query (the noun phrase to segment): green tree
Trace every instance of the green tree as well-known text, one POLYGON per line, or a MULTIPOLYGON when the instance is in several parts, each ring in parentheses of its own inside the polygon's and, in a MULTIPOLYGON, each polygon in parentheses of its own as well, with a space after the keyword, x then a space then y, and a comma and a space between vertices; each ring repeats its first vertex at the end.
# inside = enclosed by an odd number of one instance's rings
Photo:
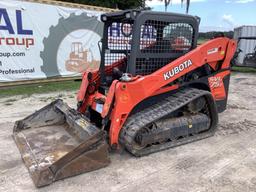
MULTIPOLYGON (((141 8, 145 8, 146 6, 145 1, 146 3, 146 0, 58 0, 60 1, 76 3, 85 4, 90 5, 97 6, 120 9, 122 10, 124 9, 141 8)), ((165 11, 167 11, 167 7, 171 4, 172 0, 158 0, 163 2, 165 6, 165 11)), ((185 0, 181 0, 181 4, 182 4, 186 1, 186 13, 188 13, 190 4, 190 0, 185 0)), ((152 1, 153 0, 149 0, 147 1, 152 1)))
MULTIPOLYGON (((186 13, 188 13, 189 12, 190 0, 181 0, 181 4, 185 3, 183 2, 186 1, 186 13)), ((160 1, 164 1, 165 7, 165 11, 167 11, 167 8, 172 1, 173 0, 162 0, 160 1)))
POLYGON ((140 8, 144 8, 145 6, 145 0, 110 0, 58 0, 60 1, 76 3, 84 4, 89 5, 105 7, 117 9, 123 9, 140 8))

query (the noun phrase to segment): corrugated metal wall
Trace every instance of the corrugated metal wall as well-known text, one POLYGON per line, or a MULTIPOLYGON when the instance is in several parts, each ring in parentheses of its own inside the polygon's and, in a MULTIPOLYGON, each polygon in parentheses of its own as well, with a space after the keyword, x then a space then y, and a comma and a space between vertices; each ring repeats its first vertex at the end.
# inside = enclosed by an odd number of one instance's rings
MULTIPOLYGON (((244 66, 245 65, 243 61, 246 54, 254 52, 254 49, 256 45, 256 39, 254 40, 250 40, 242 39, 239 41, 238 48, 239 49, 243 50, 242 51, 239 55, 236 64, 242 66, 244 66)), ((238 39, 240 37, 256 37, 256 26, 240 26, 242 27, 235 28, 234 31, 234 39, 238 39)), ((256 67, 256 62, 254 66, 256 67)))

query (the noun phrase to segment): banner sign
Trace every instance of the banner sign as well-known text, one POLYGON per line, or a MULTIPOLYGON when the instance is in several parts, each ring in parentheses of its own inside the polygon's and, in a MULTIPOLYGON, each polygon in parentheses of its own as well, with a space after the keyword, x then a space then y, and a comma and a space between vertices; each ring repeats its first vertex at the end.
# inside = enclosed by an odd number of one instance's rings
POLYGON ((61 6, 11 0, 0 0, 0 82, 7 82, 25 80, 40 79, 50 77, 56 77, 60 76, 64 77, 77 76, 88 68, 95 69, 99 67, 100 59, 100 53, 98 43, 102 36, 103 28, 103 24, 100 20, 100 15, 104 12, 83 9, 69 8, 61 6))

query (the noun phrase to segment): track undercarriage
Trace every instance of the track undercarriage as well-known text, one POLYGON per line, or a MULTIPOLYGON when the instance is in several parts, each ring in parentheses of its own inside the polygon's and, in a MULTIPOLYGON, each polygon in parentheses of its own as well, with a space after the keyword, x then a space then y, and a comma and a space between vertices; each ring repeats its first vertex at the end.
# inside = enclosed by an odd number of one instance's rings
POLYGON ((121 132, 120 141, 125 148, 135 156, 141 156, 145 155, 180 145, 202 139, 213 135, 215 131, 218 120, 216 106, 214 100, 209 92, 192 88, 188 88, 179 91, 163 100, 163 101, 133 115, 128 119, 121 132))

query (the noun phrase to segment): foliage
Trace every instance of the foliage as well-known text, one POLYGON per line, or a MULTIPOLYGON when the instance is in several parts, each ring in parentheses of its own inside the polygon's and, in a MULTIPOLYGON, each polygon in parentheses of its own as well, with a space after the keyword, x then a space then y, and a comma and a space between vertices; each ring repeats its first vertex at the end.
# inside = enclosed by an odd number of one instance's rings
MULTIPOLYGON (((188 13, 189 12, 190 0, 181 0, 181 4, 185 3, 183 2, 186 1, 186 13, 188 13)), ((171 2, 172 4, 172 0, 162 0, 160 1, 164 1, 165 7, 165 11, 167 11, 167 7, 168 7, 171 2)))
MULTIPOLYGON (((146 7, 145 2, 147 0, 125 0, 127 1, 121 0, 58 0, 60 1, 76 3, 89 5, 105 7, 110 8, 114 8, 123 10, 124 9, 140 8, 144 8, 146 7)), ((167 7, 172 3, 172 0, 160 0, 158 1, 163 1, 163 3, 165 6, 165 11, 167 11, 167 7)), ((186 1, 186 13, 188 13, 190 4, 190 0, 185 0, 181 0, 181 4, 182 4, 186 1)))
POLYGON ((97 6, 105 7, 110 8, 119 9, 123 9, 140 8, 144 8, 145 6, 145 0, 125 0, 127 1, 121 0, 58 0, 61 1, 75 3, 90 5, 97 6))
POLYGON ((211 39, 217 35, 220 34, 222 34, 226 37, 233 38, 234 31, 233 33, 233 31, 223 32, 215 31, 211 31, 209 32, 199 32, 199 38, 204 39, 211 39))

